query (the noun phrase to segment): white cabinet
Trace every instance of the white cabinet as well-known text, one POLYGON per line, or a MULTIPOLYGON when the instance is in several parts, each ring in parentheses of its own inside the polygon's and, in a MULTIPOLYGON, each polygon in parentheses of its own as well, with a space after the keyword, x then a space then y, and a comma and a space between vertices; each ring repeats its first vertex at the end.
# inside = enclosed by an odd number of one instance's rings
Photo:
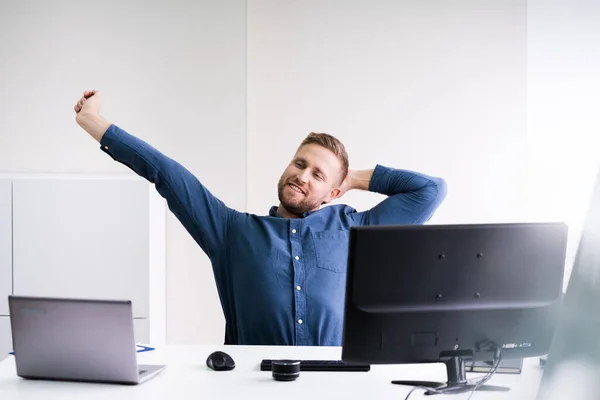
MULTIPOLYGON (((6 177, 0 176, 0 305, 0 315, 8 315, 7 294, 39 296, 131 300, 133 304, 134 324, 137 341, 155 344, 164 343, 166 334, 165 263, 165 232, 166 202, 158 194, 152 184, 137 176, 14 175, 6 177)), ((0 347, 6 347, 6 337, 0 333, 0 347)))
POLYGON ((143 181, 96 179, 28 179, 13 181, 13 206, 14 294, 23 295, 123 299, 132 299, 135 317, 148 318, 149 280, 148 268, 149 260, 149 226, 148 185, 143 181))
POLYGON ((156 344, 155 342, 150 340, 150 325, 148 319, 134 319, 134 335, 136 343, 142 342, 146 344, 152 344, 152 345, 156 344))
POLYGON ((0 316, 0 361, 1 361, 10 355, 8 353, 12 351, 12 341, 10 327, 10 321, 8 316, 0 316))
POLYGON ((0 316, 9 314, 8 303, 8 295, 12 294, 12 221, 12 216, 11 211, 12 207, 11 190, 11 180, 0 179, 0 316))

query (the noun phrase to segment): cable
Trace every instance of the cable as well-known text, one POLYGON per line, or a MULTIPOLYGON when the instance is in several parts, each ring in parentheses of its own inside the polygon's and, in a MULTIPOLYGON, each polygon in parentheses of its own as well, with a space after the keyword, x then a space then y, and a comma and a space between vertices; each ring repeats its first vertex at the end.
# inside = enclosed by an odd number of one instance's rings
POLYGON ((487 375, 482 378, 476 383, 471 392, 467 400, 470 400, 473 395, 485 382, 489 381, 494 374, 498 368, 502 357, 501 352, 501 348, 497 346, 495 347, 494 362, 493 368, 489 371, 487 375))
MULTIPOLYGON (((494 345, 494 364, 491 370, 482 378, 474 382, 474 385, 467 400, 470 400, 474 393, 484 384, 492 377, 498 368, 501 360, 501 347, 494 345)), ((416 390, 420 389, 424 390, 433 394, 440 394, 451 393, 451 391, 439 390, 431 388, 420 386, 416 386, 411 389, 407 395, 404 400, 408 400, 411 394, 416 390)), ((467 381, 467 383, 472 384, 473 381, 467 381)))
POLYGON ((416 386, 412 388, 407 395, 404 400, 408 400, 408 399, 413 392, 418 389, 421 389, 434 394, 442 394, 443 392, 435 389, 422 386, 416 386))

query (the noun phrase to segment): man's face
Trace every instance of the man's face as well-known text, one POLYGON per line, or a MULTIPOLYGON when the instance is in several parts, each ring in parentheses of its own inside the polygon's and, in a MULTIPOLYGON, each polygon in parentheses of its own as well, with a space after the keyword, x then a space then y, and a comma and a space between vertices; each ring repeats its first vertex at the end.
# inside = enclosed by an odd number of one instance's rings
POLYGON ((278 192, 279 200, 286 210, 298 216, 307 211, 317 210, 323 203, 328 203, 337 197, 340 192, 338 188, 341 184, 342 164, 333 152, 317 144, 308 144, 300 147, 291 162, 282 175, 278 184, 278 192))

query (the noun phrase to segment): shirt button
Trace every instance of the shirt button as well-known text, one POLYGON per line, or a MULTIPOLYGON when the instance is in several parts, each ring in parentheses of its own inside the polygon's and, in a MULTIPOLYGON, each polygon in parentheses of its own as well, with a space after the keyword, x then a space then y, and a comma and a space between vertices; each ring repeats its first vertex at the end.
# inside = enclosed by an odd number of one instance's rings
POLYGON ((295 256, 295 260, 299 260, 299 256, 295 256))
POLYGON ((301 290, 301 286, 299 285, 295 288, 299 291, 301 290))
POLYGON ((292 233, 296 234, 294 233, 296 233, 296 229, 292 229, 292 233))
POLYGON ((104 146, 104 147, 107 151, 109 148, 108 146, 104 146))
POLYGON ((301 320, 300 318, 298 321, 298 324, 302 324, 303 322, 302 318, 301 320))

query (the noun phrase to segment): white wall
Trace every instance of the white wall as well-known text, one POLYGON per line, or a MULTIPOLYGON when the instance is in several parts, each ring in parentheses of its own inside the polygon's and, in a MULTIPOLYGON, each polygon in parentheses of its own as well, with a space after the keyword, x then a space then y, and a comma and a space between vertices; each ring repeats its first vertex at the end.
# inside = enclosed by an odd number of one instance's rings
MULTIPOLYGON (((599 121, 592 118, 600 87, 597 76, 600 14, 596 0, 461 0, 457 1, 359 0, 252 0, 105 2, 7 0, 0 2, 0 172, 55 172, 131 174, 127 168, 111 161, 75 123, 72 107, 84 89, 102 89, 105 97, 104 116, 186 165, 217 195, 236 209, 263 214, 277 202, 276 181, 299 143, 309 130, 333 133, 347 144, 353 168, 371 168, 377 163, 439 175, 449 181, 449 196, 432 221, 440 223, 580 218, 587 183, 591 175, 599 121)), ((167 341, 175 343, 223 341, 223 320, 208 259, 170 213, 167 228, 167 341)), ((350 193, 341 200, 363 210, 382 198, 370 193, 350 193)))
POLYGON ((570 226, 566 276, 568 279, 576 253, 590 197, 600 164, 598 153, 600 146, 600 120, 597 115, 600 97, 600 2, 593 0, 529 0, 527 25, 528 47, 527 103, 529 176, 528 181, 529 216, 532 221, 564 221, 570 226))
MULTIPOLYGON (((201 1, 152 1, 138 2, 111 0, 96 2, 65 0, 48 2, 44 0, 31 1, 5 0, 0 3, 0 172, 55 172, 131 174, 129 169, 112 161, 74 121, 73 106, 84 90, 95 89, 104 91, 105 106, 103 110, 104 116, 183 163, 217 195, 233 207, 243 209, 245 205, 245 32, 245 0, 201 1)), ((223 341, 224 324, 208 259, 170 213, 167 225, 167 340, 174 343, 223 341)))
MULTIPOLYGON (((521 0, 471 0, 451 1, 366 0, 330 1, 254 0, 248 3, 248 169, 248 211, 265 214, 269 206, 277 203, 276 183, 299 143, 309 131, 329 132, 346 143, 352 168, 373 168, 376 163, 416 170, 445 178, 449 186, 448 198, 430 222, 487 222, 525 220, 527 211, 526 168, 526 3, 521 0)), ((383 199, 380 195, 364 193, 350 193, 340 200, 362 210, 383 199)))

